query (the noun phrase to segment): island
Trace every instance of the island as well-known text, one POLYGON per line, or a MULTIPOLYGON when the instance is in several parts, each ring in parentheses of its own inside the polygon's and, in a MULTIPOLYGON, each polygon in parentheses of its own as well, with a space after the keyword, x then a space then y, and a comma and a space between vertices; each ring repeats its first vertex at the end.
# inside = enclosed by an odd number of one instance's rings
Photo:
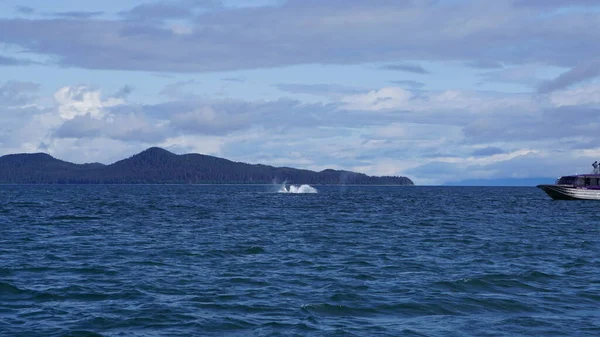
POLYGON ((302 169, 236 162, 221 158, 202 154, 188 154, 178 155, 158 147, 152 147, 129 158, 107 165, 99 163, 77 164, 57 159, 45 153, 23 154, 11 154, 0 157, 0 184, 265 184, 286 182, 295 184, 350 185, 414 185, 410 178, 399 176, 369 176, 365 174, 341 170, 328 169, 318 172, 302 169))

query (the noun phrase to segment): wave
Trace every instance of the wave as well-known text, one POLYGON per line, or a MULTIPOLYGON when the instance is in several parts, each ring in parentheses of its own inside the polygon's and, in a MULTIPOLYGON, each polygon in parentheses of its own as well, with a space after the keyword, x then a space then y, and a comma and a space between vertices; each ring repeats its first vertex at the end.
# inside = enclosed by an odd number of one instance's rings
POLYGON ((291 193, 295 194, 314 193, 318 193, 317 189, 311 186, 306 184, 300 185, 290 185, 289 188, 287 187, 285 181, 281 186, 278 191, 278 193, 291 193))

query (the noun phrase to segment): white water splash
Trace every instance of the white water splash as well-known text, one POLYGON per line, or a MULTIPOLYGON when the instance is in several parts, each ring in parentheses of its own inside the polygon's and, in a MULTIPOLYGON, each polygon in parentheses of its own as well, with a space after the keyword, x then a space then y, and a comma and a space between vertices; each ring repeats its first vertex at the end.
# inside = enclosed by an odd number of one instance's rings
POLYGON ((288 189, 286 186, 286 182, 285 184, 284 182, 278 191, 278 193, 293 193, 297 194, 306 193, 318 193, 317 189, 309 185, 304 184, 299 186, 295 185, 290 185, 288 189))

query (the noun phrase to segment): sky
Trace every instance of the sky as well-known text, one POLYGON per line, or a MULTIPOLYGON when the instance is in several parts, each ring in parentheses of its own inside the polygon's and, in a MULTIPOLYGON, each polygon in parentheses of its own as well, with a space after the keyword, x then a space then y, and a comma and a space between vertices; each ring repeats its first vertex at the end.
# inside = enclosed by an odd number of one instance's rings
POLYGON ((592 163, 600 157, 600 0, 405 0, 182 0, 160 1, 128 0, 81 1, 61 0, 0 0, 0 154, 43 152, 74 163, 98 162, 109 164, 156 145, 176 153, 203 153, 236 161, 319 170, 329 168, 350 170, 373 175, 403 175, 420 185, 450 184, 465 180, 524 179, 590 172, 592 163))

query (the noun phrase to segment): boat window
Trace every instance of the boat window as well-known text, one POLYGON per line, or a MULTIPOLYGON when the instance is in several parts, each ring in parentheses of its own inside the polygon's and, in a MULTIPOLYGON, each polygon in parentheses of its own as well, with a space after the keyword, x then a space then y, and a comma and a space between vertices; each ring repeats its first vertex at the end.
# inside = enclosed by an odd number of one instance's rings
POLYGON ((559 185, 570 185, 574 184, 576 177, 561 177, 558 182, 559 185))

